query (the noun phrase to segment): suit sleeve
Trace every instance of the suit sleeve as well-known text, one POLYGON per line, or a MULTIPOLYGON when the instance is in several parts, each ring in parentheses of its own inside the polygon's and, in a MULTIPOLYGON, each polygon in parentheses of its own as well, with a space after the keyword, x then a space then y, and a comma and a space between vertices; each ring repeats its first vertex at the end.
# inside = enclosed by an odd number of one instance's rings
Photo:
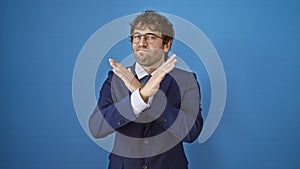
MULTIPOLYGON (((155 122, 159 124, 173 135, 179 139, 189 143, 193 142, 199 135, 202 129, 203 125, 203 121, 201 113, 202 109, 201 110, 200 97, 200 88, 197 82, 195 74, 189 74, 188 79, 187 78, 183 89, 181 85, 181 103, 179 107, 169 102, 171 101, 166 100, 166 105, 163 112, 159 118, 157 118, 155 122)), ((153 99, 153 105, 158 104, 154 102, 164 100, 158 97, 165 97, 158 94, 157 98, 153 99)), ((156 108, 151 108, 154 109, 156 108)))
POLYGON ((98 103, 96 107, 91 115, 89 119, 89 128, 92 135, 96 138, 101 138, 106 136, 112 133, 127 124, 131 122, 136 118, 130 105, 130 93, 126 91, 128 94, 122 98, 118 100, 115 96, 115 92, 116 92, 114 83, 121 86, 123 82, 111 71, 108 73, 108 77, 105 81, 101 89, 99 98, 98 103))

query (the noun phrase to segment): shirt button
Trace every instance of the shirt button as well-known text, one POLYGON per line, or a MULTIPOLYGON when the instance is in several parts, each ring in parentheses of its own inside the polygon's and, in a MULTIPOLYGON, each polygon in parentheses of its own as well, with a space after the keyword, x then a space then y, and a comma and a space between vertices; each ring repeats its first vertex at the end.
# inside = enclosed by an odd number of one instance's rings
POLYGON ((146 164, 145 163, 142 167, 143 169, 147 169, 148 168, 146 164))
POLYGON ((146 139, 143 140, 144 144, 148 144, 150 142, 146 139))

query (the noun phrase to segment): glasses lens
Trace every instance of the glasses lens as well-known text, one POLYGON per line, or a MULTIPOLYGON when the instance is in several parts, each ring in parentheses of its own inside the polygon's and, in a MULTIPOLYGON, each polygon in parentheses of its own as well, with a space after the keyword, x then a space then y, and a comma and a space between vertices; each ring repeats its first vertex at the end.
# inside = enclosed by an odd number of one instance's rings
POLYGON ((132 39, 133 43, 138 43, 140 41, 141 37, 142 36, 138 34, 134 34, 133 36, 132 34, 132 39))
POLYGON ((152 33, 148 33, 146 34, 142 35, 140 34, 133 34, 132 37, 132 42, 135 43, 139 43, 142 37, 143 36, 144 36, 145 39, 147 43, 154 43, 154 41, 158 38, 162 38, 157 35, 151 34, 152 33))

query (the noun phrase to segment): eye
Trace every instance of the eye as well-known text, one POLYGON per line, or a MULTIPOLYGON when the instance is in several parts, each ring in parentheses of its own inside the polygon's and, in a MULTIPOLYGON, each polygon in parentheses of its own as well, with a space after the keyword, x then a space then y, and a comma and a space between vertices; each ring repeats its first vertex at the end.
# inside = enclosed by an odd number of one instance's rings
POLYGON ((147 34, 146 36, 148 40, 155 40, 157 38, 155 36, 151 34, 147 34))
POLYGON ((133 37, 133 39, 140 39, 141 37, 142 36, 138 34, 134 34, 133 37))

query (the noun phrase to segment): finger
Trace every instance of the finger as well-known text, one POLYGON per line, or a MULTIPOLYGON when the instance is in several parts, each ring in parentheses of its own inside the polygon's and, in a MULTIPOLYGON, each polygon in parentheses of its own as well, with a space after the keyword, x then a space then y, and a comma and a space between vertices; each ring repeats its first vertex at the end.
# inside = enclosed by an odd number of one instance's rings
POLYGON ((120 63, 119 63, 116 61, 112 59, 109 59, 110 65, 111 65, 114 70, 115 68, 115 72, 119 72, 118 73, 123 75, 121 76, 129 76, 132 74, 120 63))
POLYGON ((155 74, 162 79, 163 79, 166 74, 172 71, 175 67, 175 63, 173 63, 171 64, 166 65, 163 67, 158 69, 155 74))
POLYGON ((166 64, 168 64, 172 62, 176 59, 176 55, 174 54, 170 57, 169 57, 165 63, 166 64))
POLYGON ((172 54, 174 55, 171 55, 171 58, 170 56, 168 60, 172 60, 176 59, 177 55, 176 57, 176 54, 172 54))
POLYGON ((172 70, 174 69, 175 65, 177 62, 177 61, 176 57, 172 57, 170 61, 169 59, 168 62, 167 62, 160 67, 158 69, 160 73, 164 73, 164 74, 168 73, 172 70))
POLYGON ((121 72, 118 68, 113 68, 112 70, 116 75, 122 79, 124 78, 123 74, 121 72))
POLYGON ((118 63, 116 67, 113 69, 115 69, 115 73, 120 77, 124 80, 122 81, 132 81, 132 80, 134 77, 133 73, 131 72, 130 68, 126 68, 126 67, 119 63, 118 63))
POLYGON ((117 69, 119 69, 117 70, 121 72, 120 73, 124 74, 122 75, 128 78, 132 78, 132 76, 134 76, 130 69, 131 68, 126 68, 126 67, 119 63, 117 69))
POLYGON ((134 76, 131 70, 131 68, 127 68, 127 72, 128 76, 131 76, 129 77, 134 78, 134 76))
POLYGON ((160 67, 162 68, 167 67, 171 65, 176 63, 177 62, 176 55, 174 54, 160 67))
POLYGON ((109 63, 112 68, 116 68, 117 66, 117 62, 113 59, 109 58, 109 63))
POLYGON ((116 67, 118 67, 122 69, 123 68, 125 68, 122 64, 111 58, 109 58, 109 62, 111 66, 116 67))
POLYGON ((176 57, 176 54, 172 54, 170 58, 176 57))
POLYGON ((112 68, 113 68, 112 71, 119 77, 123 79, 124 77, 123 73, 122 75, 122 70, 120 69, 121 67, 119 63, 113 59, 109 58, 109 63, 112 68))
POLYGON ((108 61, 110 62, 115 61, 115 60, 111 58, 110 57, 108 61))

